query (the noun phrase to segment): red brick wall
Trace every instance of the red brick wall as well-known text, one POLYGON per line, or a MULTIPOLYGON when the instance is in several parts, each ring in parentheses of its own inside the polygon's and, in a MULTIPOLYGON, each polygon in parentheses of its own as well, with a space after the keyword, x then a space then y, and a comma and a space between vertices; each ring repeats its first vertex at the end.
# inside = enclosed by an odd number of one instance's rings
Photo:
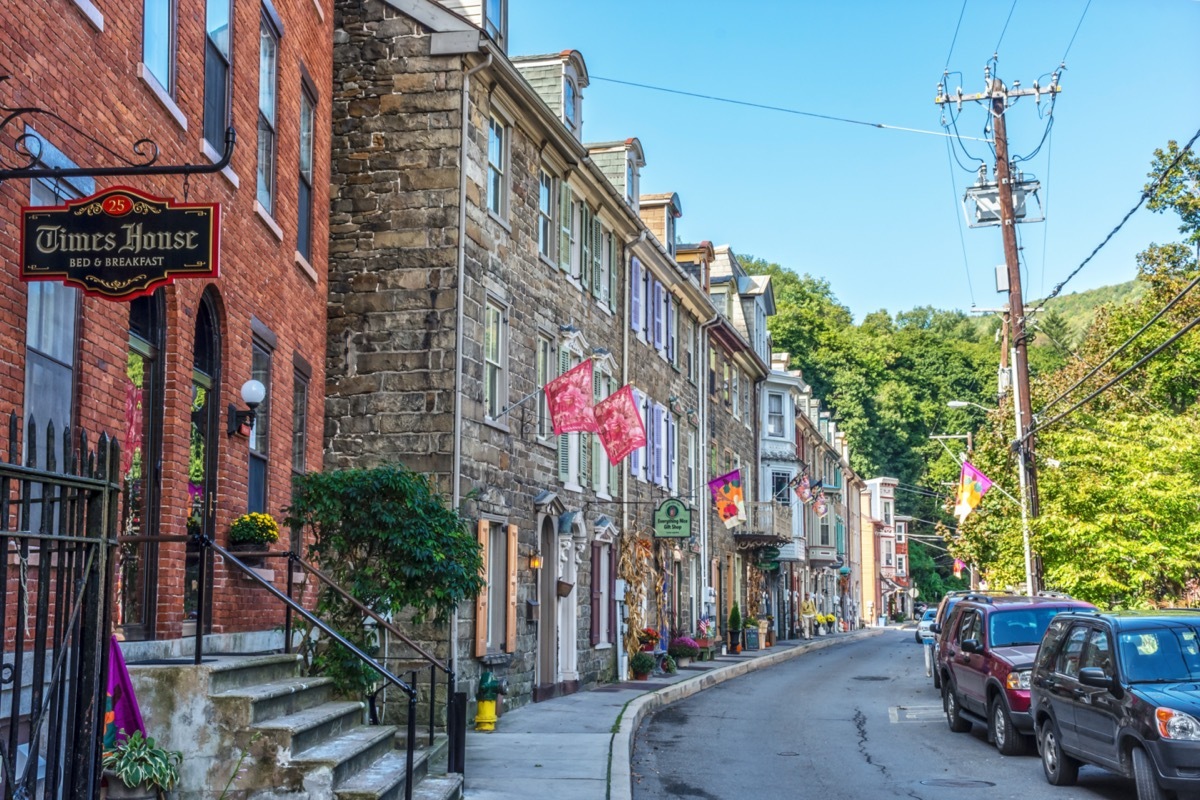
MULTIPOLYGON (((217 541, 224 543, 230 521, 246 510, 247 439, 224 434, 225 407, 232 401, 242 408, 239 386, 250 377, 252 314, 279 338, 273 357, 268 509, 277 516, 290 497, 293 357, 297 353, 312 366, 308 406, 307 459, 310 470, 320 467, 323 409, 332 47, 331 0, 274 0, 285 29, 279 52, 275 221, 284 232, 281 241, 255 212, 255 194, 260 2, 236 0, 234 7, 232 120, 239 136, 231 166, 241 188, 219 173, 190 179, 190 201, 222 204, 221 276, 213 280, 184 280, 166 289, 166 370, 160 533, 185 534, 193 344, 197 306, 206 286, 217 292, 222 345, 219 397, 217 541), (301 61, 317 86, 312 266, 315 280, 295 262, 301 61)), ((0 4, 0 73, 12 76, 0 85, 0 105, 45 107, 125 156, 134 142, 146 136, 160 145, 159 164, 207 163, 202 151, 205 1, 177 0, 176 103, 188 122, 185 131, 137 74, 142 51, 142 4, 133 0, 93 0, 104 16, 104 31, 95 30, 72 0, 12 0, 0 4)), ((79 322, 75 421, 94 435, 103 430, 122 437, 129 305, 86 297, 79 322)), ((15 409, 23 414, 24 373, 26 286, 17 279, 19 208, 29 202, 29 180, 11 180, 0 186, 0 411, 15 409)), ((253 630, 273 626, 282 617, 275 604, 243 577, 227 576, 217 564, 213 612, 213 631, 253 630)), ((157 638, 177 637, 182 619, 183 543, 161 546, 158 571, 157 638)), ((113 165, 112 157, 49 116, 23 118, 78 165, 113 165)), ((97 178, 97 190, 123 183, 155 195, 183 198, 182 176, 97 178)), ((24 123, 0 131, 0 151, 7 166, 15 164, 11 144, 24 123)), ((283 585, 282 561, 276 566, 276 582, 283 585)), ((286 531, 277 548, 286 547, 286 531)))

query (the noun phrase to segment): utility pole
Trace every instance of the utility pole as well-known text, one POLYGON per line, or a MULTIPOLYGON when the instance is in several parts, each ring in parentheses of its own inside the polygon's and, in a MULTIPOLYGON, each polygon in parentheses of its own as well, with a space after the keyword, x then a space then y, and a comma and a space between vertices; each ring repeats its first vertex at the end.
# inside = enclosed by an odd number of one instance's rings
MULTIPOLYGON (((935 101, 940 107, 955 103, 960 110, 964 101, 987 103, 992 120, 996 158, 995 171, 999 208, 999 224, 1001 229, 1008 280, 1008 344, 1012 349, 1013 397, 1016 420, 1016 438, 1014 446, 1019 457, 1019 469, 1023 493, 1022 517, 1037 518, 1039 509, 1035 458, 1034 423, 1029 385, 1025 310, 1021 284, 1021 273, 1015 226, 1017 222, 1013 194, 1014 185, 1008 148, 1006 125, 1006 112, 1011 98, 1034 96, 1040 104, 1042 94, 1047 94, 1052 98, 1061 91, 1058 82, 1059 72, 1054 73, 1050 86, 1043 88, 1035 81, 1031 89, 1022 89, 1016 80, 1010 90, 998 77, 992 77, 990 66, 985 68, 986 92, 965 96, 960 88, 951 96, 943 83, 938 88, 938 96, 935 101)), ((1028 594, 1035 595, 1041 583, 1033 572, 1027 520, 1023 520, 1024 542, 1028 594)))

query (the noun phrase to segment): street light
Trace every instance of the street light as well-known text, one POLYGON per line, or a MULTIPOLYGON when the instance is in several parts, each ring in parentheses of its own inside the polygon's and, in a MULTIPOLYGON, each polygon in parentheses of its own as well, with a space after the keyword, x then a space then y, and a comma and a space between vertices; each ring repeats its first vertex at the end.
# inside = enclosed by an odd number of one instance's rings
POLYGON ((949 408, 963 408, 971 406, 978 408, 987 412, 992 412, 997 410, 997 409, 984 406, 978 403, 970 401, 951 400, 946 403, 949 408))

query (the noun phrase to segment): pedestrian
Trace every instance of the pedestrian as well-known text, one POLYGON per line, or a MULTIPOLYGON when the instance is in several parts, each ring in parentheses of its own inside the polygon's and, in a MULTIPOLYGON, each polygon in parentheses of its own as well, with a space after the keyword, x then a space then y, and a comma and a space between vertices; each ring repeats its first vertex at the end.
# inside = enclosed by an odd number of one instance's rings
POLYGON ((812 636, 814 620, 817 612, 815 604, 811 596, 806 594, 805 599, 801 608, 801 614, 803 621, 804 638, 809 640, 812 636))

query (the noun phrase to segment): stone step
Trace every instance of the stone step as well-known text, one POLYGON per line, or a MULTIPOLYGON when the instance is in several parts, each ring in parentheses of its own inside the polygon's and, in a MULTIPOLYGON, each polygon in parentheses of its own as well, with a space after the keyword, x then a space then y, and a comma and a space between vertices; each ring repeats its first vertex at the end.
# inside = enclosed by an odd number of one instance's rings
POLYGON ((333 786, 337 786, 371 766, 388 753, 392 752, 396 728, 392 726, 363 726, 347 731, 292 757, 291 764, 303 769, 326 767, 331 770, 333 786))
POLYGON ((251 728, 268 734, 274 744, 286 750, 294 757, 311 748, 363 724, 363 702, 328 702, 321 705, 254 724, 251 728))
POLYGON ((328 678, 291 677, 250 686, 237 687, 211 696, 214 704, 218 705, 231 721, 244 726, 295 713, 324 704, 332 699, 334 682, 328 678))
POLYGON ((427 777, 414 787, 413 800, 460 800, 463 795, 463 776, 458 774, 449 774, 438 777, 427 777))
POLYGON ((209 694, 219 694, 233 689, 281 680, 297 676, 302 663, 301 658, 297 653, 231 658, 220 658, 214 663, 207 666, 210 673, 209 682, 209 694))
MULTIPOLYGON (((400 800, 404 795, 406 754, 399 751, 390 751, 366 769, 361 771, 346 781, 335 785, 334 794, 338 800, 400 800)), ((428 764, 424 753, 416 752, 414 756, 413 770, 414 796, 419 788, 426 782, 438 779, 426 777, 428 764)))

